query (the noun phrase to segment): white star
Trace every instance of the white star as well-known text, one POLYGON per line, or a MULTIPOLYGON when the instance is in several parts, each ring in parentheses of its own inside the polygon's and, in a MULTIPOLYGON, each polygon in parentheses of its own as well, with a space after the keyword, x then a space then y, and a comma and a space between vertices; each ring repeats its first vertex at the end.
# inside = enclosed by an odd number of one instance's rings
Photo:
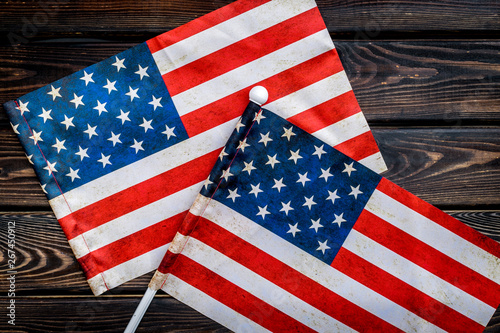
POLYGON ((117 143, 122 143, 120 139, 119 138, 121 134, 121 133, 115 135, 112 130, 111 133, 111 137, 106 140, 113 142, 113 148, 116 144, 117 143))
POLYGON ((140 75, 140 80, 142 80, 144 76, 149 77, 149 74, 147 74, 148 66, 144 68, 143 69, 141 65, 138 65, 139 69, 139 70, 134 73, 140 75))
POLYGON ((279 192, 282 190, 280 189, 287 186, 284 184, 283 183, 283 179, 282 177, 279 181, 275 179, 274 178, 275 185, 271 188, 277 188, 278 192, 279 192))
POLYGON ((286 137, 290 142, 291 136, 295 136, 296 135, 293 131, 293 126, 292 126, 288 129, 283 128, 284 130, 284 135, 283 133, 282 137, 286 137))
POLYGON ((203 186, 205 187, 205 191, 207 189, 209 185, 213 184, 212 180, 211 182, 208 176, 207 179, 205 181, 203 186))
POLYGON ((320 220, 322 219, 318 218, 315 222, 312 218, 311 220, 312 224, 310 228, 309 226, 309 229, 315 229, 316 234, 317 233, 319 228, 321 228, 324 226, 320 224, 320 220))
POLYGON ((91 137, 94 136, 98 136, 98 134, 96 132, 97 125, 93 127, 92 127, 88 124, 86 125, 88 126, 87 130, 83 131, 83 132, 88 134, 89 135, 89 139, 93 138, 91 137))
POLYGON ((86 81, 85 82, 86 87, 87 86, 89 82, 95 83, 93 79, 92 80, 93 73, 88 74, 85 70, 84 72, 84 76, 79 79, 86 81))
POLYGON ((255 123, 255 121, 259 124, 260 124, 260 120, 264 119, 267 117, 263 116, 262 111, 258 112, 257 111, 253 120, 255 123))
POLYGON ((142 146, 143 141, 138 142, 134 137, 134 144, 130 146, 130 148, 134 148, 135 149, 135 153, 137 154, 139 150, 144 151, 144 148, 142 146))
POLYGON ((259 193, 263 192, 264 191, 260 189, 260 183, 255 186, 251 184, 252 190, 248 193, 250 194, 254 194, 257 199, 259 193))
POLYGON ((41 137, 42 131, 38 132, 37 133, 34 129, 32 134, 33 135, 28 138, 33 139, 35 146, 38 142, 39 141, 43 141, 43 139, 41 137))
POLYGON ((333 205, 335 202, 335 200, 340 198, 337 194, 337 190, 336 190, 333 192, 332 192, 328 190, 329 195, 327 199, 325 200, 331 200, 333 205))
POLYGON ((268 155, 267 154, 268 159, 268 163, 267 161, 266 165, 270 164, 273 169, 274 169, 275 164, 279 163, 281 162, 276 159, 277 154, 276 154, 272 157, 268 155))
POLYGON ((42 189, 42 190, 46 195, 47 193, 46 189, 45 189, 47 184, 43 184, 43 186, 40 182, 40 185, 42 189))
POLYGON ((87 153, 88 148, 84 149, 81 148, 81 146, 79 146, 79 152, 78 152, 74 154, 80 156, 82 162, 85 157, 89 158, 89 155, 87 153))
POLYGON ((65 114, 64 116, 65 120, 60 123, 66 126, 66 130, 70 129, 68 128, 71 127, 75 127, 75 124, 74 126, 73 121, 74 117, 68 118, 65 114))
POLYGON ((329 249, 330 249, 332 248, 328 246, 327 243, 328 240, 326 240, 322 243, 319 241, 318 240, 319 246, 316 250, 318 251, 321 250, 324 255, 325 253, 325 251, 329 249))
POLYGON ((288 212, 295 209, 290 206, 291 205, 291 201, 289 201, 289 202, 285 204, 286 203, 281 202, 282 206, 282 209, 281 207, 280 212, 285 212, 286 216, 288 216, 288 212))
POLYGON ((258 169, 253 166, 253 161, 252 161, 249 163, 244 162, 245 166, 246 167, 241 170, 243 171, 247 171, 250 176, 252 170, 254 170, 258 169))
POLYGON ((12 130, 16 133, 14 134, 20 134, 20 132, 18 130, 19 124, 13 125, 15 124, 10 123, 12 128, 14 129, 12 130))
POLYGON ((258 206, 259 212, 258 214, 257 212, 257 216, 262 216, 263 220, 265 219, 265 216, 271 214, 271 213, 267 211, 267 205, 264 207, 262 207, 258 206))
POLYGON ((66 150, 65 146, 64 145, 64 144, 66 140, 61 141, 60 142, 58 138, 56 138, 56 143, 53 145, 51 146, 57 149, 57 153, 60 153, 61 150, 66 150))
POLYGON ((16 109, 20 111, 22 116, 24 113, 25 112, 30 112, 30 111, 27 106, 29 103, 29 101, 25 103, 24 103, 21 101, 19 101, 19 106, 16 107, 16 109))
POLYGON ((269 136, 270 132, 269 132, 265 135, 264 135, 261 133, 260 132, 261 138, 258 142, 259 143, 263 143, 267 148, 267 143, 271 141, 273 141, 269 136))
POLYGON ((154 111, 155 111, 157 107, 162 107, 161 101, 162 97, 161 97, 157 99, 153 94, 152 96, 153 100, 147 104, 153 105, 154 109, 154 111))
POLYGON ((297 222, 293 227, 290 223, 289 225, 288 223, 290 230, 286 232, 288 233, 292 233, 293 237, 295 237, 296 233, 302 231, 297 228, 298 224, 297 222))
POLYGON ((238 134, 240 129, 240 128, 245 126, 241 121, 241 117, 238 121, 237 125, 236 123, 236 128, 235 128, 238 134))
POLYGON ((79 169, 75 170, 73 170, 70 166, 70 172, 65 176, 71 177, 71 181, 73 182, 75 178, 81 179, 80 178, 78 175, 79 169))
POLYGON ((47 170, 50 177, 50 174, 51 176, 53 172, 58 172, 55 167, 55 166, 57 163, 58 162, 50 163, 47 159, 47 167, 46 165, 43 169, 47 170))
POLYGON ((341 227, 341 223, 343 222, 347 222, 343 217, 343 213, 339 214, 341 215, 334 214, 335 216, 335 220, 331 222, 333 223, 337 223, 339 227, 341 227))
POLYGON ((83 99, 84 95, 80 96, 77 96, 74 92, 74 98, 69 102, 72 103, 75 105, 75 109, 77 109, 79 105, 85 105, 82 101, 82 97, 83 99))
POLYGON ((137 92, 139 89, 140 88, 132 89, 130 85, 129 88, 129 92, 124 94, 128 96, 129 96, 131 101, 133 101, 134 98, 140 98, 137 94, 137 92))
POLYGON ((244 138, 246 139, 240 141, 239 144, 238 149, 241 149, 242 152, 244 152, 245 148, 251 146, 246 142, 247 138, 244 138))
POLYGON ((120 59, 117 58, 119 57, 115 57, 116 62, 111 65, 115 66, 117 68, 117 72, 119 72, 121 68, 127 69, 126 68, 124 65, 124 62, 125 58, 120 60, 120 59))
POLYGON ((307 178, 307 173, 309 172, 304 173, 306 174, 302 174, 298 173, 299 177, 299 180, 297 180, 297 184, 298 182, 302 183, 303 186, 305 186, 305 184, 308 180, 309 181, 311 180, 307 178))
POLYGON ((46 94, 48 94, 52 96, 54 102, 57 97, 63 98, 62 97, 59 92, 61 88, 62 87, 56 88, 54 88, 51 84, 51 91, 46 94))
POLYGON ((140 125, 139 126, 144 128, 145 132, 145 134, 148 130, 149 129, 154 129, 151 125, 152 120, 146 121, 146 120, 143 116, 143 123, 140 125))
POLYGON ((108 89, 108 94, 112 93, 110 92, 113 91, 117 91, 117 89, 115 87, 116 81, 110 82, 108 78, 107 80, 107 84, 102 87, 108 89))
POLYGON ((355 162, 353 162, 349 165, 348 165, 345 163, 344 162, 345 168, 342 172, 347 172, 349 177, 351 176, 351 172, 356 171, 358 171, 353 167, 353 163, 355 162))
POLYGON ((316 147, 315 145, 315 152, 311 155, 317 155, 320 160, 321 158, 321 156, 326 153, 323 149, 324 145, 320 146, 322 147, 316 147))
POLYGON ((235 175, 230 172, 230 168, 229 167, 224 171, 223 172, 223 173, 221 177, 222 178, 224 178, 226 182, 228 181, 229 177, 233 176, 235 175))
POLYGON ((102 112, 108 112, 105 107, 107 103, 108 102, 102 103, 98 100, 97 101, 98 105, 95 107, 94 108, 94 109, 99 111, 99 115, 101 115, 102 112))
POLYGON ((316 205, 316 202, 313 201, 314 195, 309 198, 305 197, 304 196, 305 202, 303 205, 303 206, 307 206, 309 209, 310 210, 313 205, 316 205))
POLYGON ((321 176, 318 177, 320 178, 324 178, 326 183, 328 180, 328 178, 333 176, 330 172, 330 168, 329 168, 325 170, 324 171, 321 167, 321 172, 322 172, 321 176))
POLYGON ((50 114, 52 110, 47 110, 49 111, 45 110, 42 106, 42 113, 39 115, 38 116, 42 118, 43 118, 44 122, 45 123, 47 119, 53 120, 53 119, 50 115, 50 114))
POLYGON ((171 128, 166 125, 165 124, 166 130, 160 133, 167 135, 167 140, 169 140, 171 136, 172 136, 176 137, 176 134, 174 132, 175 127, 173 127, 171 128))
POLYGON ((33 165, 34 164, 32 160, 33 154, 29 155, 29 156, 25 154, 29 162, 29 163, 33 165))
POLYGON ((111 156, 112 155, 105 156, 105 155, 101 153, 101 159, 100 159, 97 161, 103 164, 103 168, 107 167, 105 166, 108 165, 113 165, 111 164, 113 163, 109 162, 109 160, 111 156))
POLYGON ((302 159, 302 156, 299 155, 300 149, 299 149, 295 152, 294 152, 290 150, 291 156, 288 160, 293 160, 295 164, 297 164, 297 160, 300 159, 302 159))
POLYGON ((120 111, 120 116, 115 117, 122 120, 122 126, 125 122, 126 121, 130 121, 129 116, 128 118, 128 113, 129 115, 130 111, 125 113, 121 110, 120 111))
POLYGON ((228 155, 225 151, 225 147, 224 147, 219 155, 219 159, 222 161, 224 157, 228 155))
POLYGON ((227 197, 227 198, 232 199, 233 203, 234 203, 236 198, 241 197, 238 193, 237 195, 237 188, 233 189, 235 190, 229 190, 229 194, 230 193, 227 197))
POLYGON ((359 190, 360 185, 359 184, 356 188, 352 186, 350 186, 351 188, 351 193, 350 191, 349 195, 353 195, 355 198, 356 200, 358 195, 363 193, 363 192, 359 190))

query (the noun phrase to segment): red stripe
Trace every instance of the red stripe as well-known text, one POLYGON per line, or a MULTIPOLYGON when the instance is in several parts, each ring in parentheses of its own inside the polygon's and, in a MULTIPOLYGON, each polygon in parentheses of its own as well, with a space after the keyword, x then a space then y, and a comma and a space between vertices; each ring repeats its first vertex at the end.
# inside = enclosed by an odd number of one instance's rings
POLYGON ((366 132, 346 141, 343 142, 333 147, 336 149, 355 160, 359 161, 360 160, 367 157, 379 152, 378 146, 375 140, 371 131, 366 132))
POLYGON ((449 332, 458 332, 464 330, 468 332, 482 332, 484 327, 456 311, 425 294, 365 260, 354 254, 345 248, 341 248, 333 261, 332 266, 353 279, 363 284, 383 296, 414 313, 420 317, 449 332))
POLYGON ((383 178, 377 187, 377 189, 394 199, 443 227, 463 238, 478 247, 486 251, 499 258, 500 258, 500 244, 469 227, 430 204, 424 201, 396 185, 388 180, 383 178))
POLYGON ((151 203, 205 180, 208 175, 220 152, 218 149, 159 175, 110 196, 61 218, 59 221, 66 235, 69 240, 87 231, 151 203))
POLYGON ((174 96, 180 93, 212 79, 266 55, 326 28, 325 27, 317 7, 308 11, 282 22, 242 40, 239 41, 179 68, 163 75, 163 78, 170 94, 174 96))
POLYGON ((84 270, 87 280, 103 272, 127 261, 167 244, 172 241, 179 226, 188 212, 186 211, 148 227, 130 235, 120 239, 108 245, 98 249, 77 260, 84 270))
POLYGON ((291 122, 309 133, 313 133, 323 128, 333 124, 355 114, 360 113, 361 111, 354 94, 352 90, 303 112, 288 119, 291 122))
POLYGON ((500 285, 499 285, 480 274, 440 252, 414 237, 397 228, 373 214, 365 210, 361 213, 353 228, 378 243, 408 260, 416 264, 447 282, 451 284, 491 306, 497 308, 500 298, 500 285))
POLYGON ((314 332, 313 330, 253 295, 185 256, 180 255, 173 268, 173 275, 213 298, 265 328, 271 331, 280 332, 314 332))
POLYGON ((312 280, 256 247, 206 219, 200 218, 197 227, 191 235, 206 244, 229 257, 273 283, 341 322, 357 330, 364 332, 372 331, 393 332, 399 330, 381 319, 329 290, 317 282, 312 280))
POLYGON ((283 97, 343 70, 342 66, 335 49, 326 52, 318 56, 255 84, 232 94, 181 117, 183 123, 189 136, 193 136, 203 132, 240 116, 248 103, 248 95, 251 88, 256 85, 260 85, 265 86, 269 93, 269 102, 283 97))
POLYGON ((189 22, 175 29, 147 41, 151 54, 198 33, 246 12, 272 0, 240 0, 223 7, 217 10, 211 12, 195 20, 189 22))

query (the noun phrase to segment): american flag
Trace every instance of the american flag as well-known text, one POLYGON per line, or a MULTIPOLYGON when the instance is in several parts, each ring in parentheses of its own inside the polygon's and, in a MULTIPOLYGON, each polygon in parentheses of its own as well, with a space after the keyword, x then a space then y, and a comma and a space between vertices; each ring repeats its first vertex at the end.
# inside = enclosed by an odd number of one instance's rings
POLYGON ((159 286, 166 292, 234 331, 309 331, 348 332, 353 331, 406 332, 482 332, 500 303, 500 245, 411 194, 270 111, 251 103, 224 149, 229 154, 219 161, 209 176, 213 183, 203 188, 171 245, 150 287, 159 286))
POLYGON ((378 172, 387 169, 357 102, 330 37, 314 1, 290 0, 257 1, 241 0, 35 91, 5 105, 13 127, 19 137, 47 195, 51 206, 64 231, 93 291, 96 295, 157 268, 171 240, 220 154, 224 155, 222 148, 246 105, 249 89, 256 84, 267 84, 273 98, 267 106, 378 172))

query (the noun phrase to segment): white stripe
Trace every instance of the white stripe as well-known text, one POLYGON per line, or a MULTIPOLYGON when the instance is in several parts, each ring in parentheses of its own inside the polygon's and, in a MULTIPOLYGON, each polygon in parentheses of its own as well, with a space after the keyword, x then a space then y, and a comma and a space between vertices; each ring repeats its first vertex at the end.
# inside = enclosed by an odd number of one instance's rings
POLYGON ((312 134, 319 139, 333 146, 342 143, 358 136, 371 130, 370 129, 362 112, 359 112, 355 114, 337 122, 313 133, 312 134))
POLYGON ((376 152, 375 154, 371 155, 360 160, 359 163, 369 168, 378 173, 381 173, 388 170, 386 165, 380 152, 376 152))
POLYGON ((330 331, 355 332, 351 328, 324 313, 278 286, 265 279, 251 270, 241 265, 235 261, 196 239, 191 237, 181 253, 186 256, 232 283, 277 309, 316 331, 325 331, 325 329, 330 331))
POLYGON ((365 208, 372 213, 432 247, 455 260, 497 283, 500 284, 500 260, 495 256, 489 253, 434 222, 430 219, 416 212, 388 196, 379 190, 375 190, 368 202, 365 208), (397 214, 391 213, 392 212, 397 212, 397 214))
POLYGON ((189 236, 184 235, 178 232, 177 232, 172 241, 172 246, 169 247, 168 251, 176 254, 182 253, 181 252, 184 247, 186 243, 189 238, 189 236))
POLYGON ((315 281, 323 285, 333 292, 361 307, 391 324, 405 331, 415 331, 438 332, 442 330, 395 303, 345 275, 328 265, 248 219, 213 199, 203 216, 210 220, 296 270, 315 281))
POLYGON ((168 248, 169 244, 166 244, 137 257, 116 266, 88 280, 87 280, 93 292, 96 296, 101 294, 109 289, 114 288, 130 280, 155 270, 160 264, 162 259, 168 248))
MULTIPOLYGON (((319 105, 352 90, 345 72, 341 71, 326 78, 316 82, 279 99, 265 105, 265 108, 279 114, 285 118, 289 118, 319 105)), ((330 112, 335 112, 335 110, 330 110, 330 112)))
POLYGON ((236 124, 237 119, 234 119, 200 134, 140 160, 65 193, 65 194, 52 199, 49 202, 57 218, 60 219, 71 213, 125 189, 193 160, 215 150, 223 147, 236 124))
POLYGON ((333 43, 327 30, 325 29, 300 40, 228 72, 172 97, 180 116, 185 115, 209 104, 257 83, 274 75, 282 72, 317 56, 334 48, 333 43))
POLYGON ((253 9, 180 41, 153 54, 154 59, 162 75, 230 45, 302 13, 317 6, 314 1, 306 1, 276 0, 271 2, 267 3, 253 9))
POLYGON ((196 197, 203 183, 202 182, 186 188, 169 196, 147 205, 90 230, 69 241, 71 247, 75 246, 75 254, 77 259, 89 253, 120 239, 130 235, 164 220, 182 212, 189 210, 190 204, 196 197), (86 241, 85 252, 81 252, 83 237, 86 241), (169 206, 169 210, 164 208, 169 206), (76 249, 79 249, 78 255, 76 249))
POLYGON ((388 249, 353 229, 345 240, 342 246, 362 258, 411 286, 484 326, 486 326, 496 309, 486 304, 429 272, 421 267, 388 249))
POLYGON ((271 332, 251 320, 235 311, 211 297, 173 275, 170 274, 167 282, 162 288, 165 292, 186 304, 190 304, 194 309, 210 318, 217 318, 217 321, 221 324, 236 332, 271 332))

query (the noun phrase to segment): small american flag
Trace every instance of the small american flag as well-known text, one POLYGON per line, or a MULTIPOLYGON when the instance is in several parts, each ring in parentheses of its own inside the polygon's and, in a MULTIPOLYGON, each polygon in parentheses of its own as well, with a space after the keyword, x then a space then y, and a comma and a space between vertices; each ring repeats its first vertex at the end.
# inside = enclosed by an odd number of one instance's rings
POLYGON ((268 107, 370 167, 380 172, 386 169, 377 146, 356 100, 324 23, 314 1, 290 0, 257 1, 241 0, 35 91, 5 105, 13 126, 34 166, 43 188, 94 293, 98 294, 157 268, 170 242, 218 157, 226 153, 221 150, 246 104, 248 92, 257 83, 269 85, 273 97, 268 107), (292 110, 284 105, 296 105, 292 110))
POLYGON ((348 332, 352 331, 407 332, 482 332, 500 303, 500 245, 404 190, 282 118, 251 102, 224 149, 229 155, 220 159, 210 174, 211 184, 204 187, 179 230, 150 286, 156 286, 234 331, 309 331, 348 332))

